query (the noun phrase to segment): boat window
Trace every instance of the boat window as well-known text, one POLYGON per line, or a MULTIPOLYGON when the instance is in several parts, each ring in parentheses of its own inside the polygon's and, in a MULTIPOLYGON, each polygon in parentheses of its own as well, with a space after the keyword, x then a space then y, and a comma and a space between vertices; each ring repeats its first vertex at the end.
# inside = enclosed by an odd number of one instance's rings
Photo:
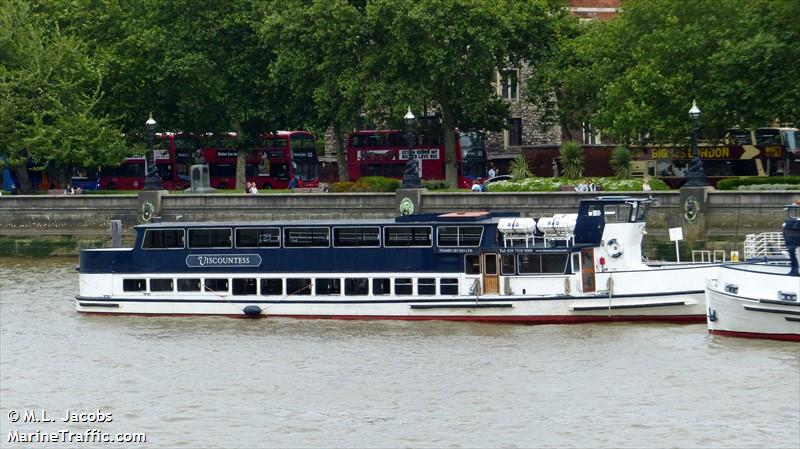
POLYGON ((316 287, 316 295, 341 295, 341 283, 339 278, 318 278, 315 283, 316 287))
POLYGON ((636 213, 636 221, 645 221, 649 207, 649 204, 645 203, 639 203, 638 206, 636 213))
POLYGON ((280 232, 279 228, 237 228, 235 233, 236 237, 236 247, 241 248, 249 248, 280 247, 280 232))
POLYGON ((294 295, 311 295, 311 279, 307 278, 286 278, 286 287, 287 295, 291 296, 294 295))
POLYGON ((568 254, 523 254, 518 256, 518 265, 520 274, 563 274, 565 270, 568 254))
POLYGON ((390 295, 390 280, 387 278, 374 278, 372 281, 372 291, 373 295, 390 295))
POLYGON ((261 279, 260 283, 261 293, 263 295, 283 295, 283 284, 282 279, 261 279))
POLYGON ((170 292, 174 290, 174 284, 173 279, 150 279, 150 292, 162 292, 166 291, 170 292))
POLYGON ((294 227, 290 228, 284 228, 284 246, 288 248, 328 247, 330 246, 330 230, 326 227, 294 227))
POLYGON ((384 243, 386 247, 430 247, 432 244, 432 227, 418 227, 406 226, 402 227, 388 226, 384 230, 384 243))
POLYGON ((468 274, 481 274, 480 267, 480 255, 465 255, 465 272, 468 274))
POLYGON ((413 294, 413 282, 411 278, 397 278, 394 282, 394 289, 395 295, 409 295, 413 294))
POLYGON ((606 223, 624 223, 630 221, 632 206, 629 204, 616 204, 612 205, 605 205, 604 210, 605 214, 604 217, 606 223))
POLYGON ((484 274, 491 275, 497 275, 497 254, 484 254, 484 263, 485 265, 484 270, 484 274))
POLYGON ((572 262, 571 273, 577 273, 580 269, 580 263, 579 265, 580 257, 580 253, 577 253, 577 252, 572 254, 572 262))
POLYGON ((511 275, 515 274, 515 256, 512 254, 502 254, 501 257, 501 274, 506 275, 511 275))
POLYGON ((368 278, 345 278, 345 295, 352 296, 350 295, 359 296, 368 295, 369 291, 368 278))
POLYGON ((200 283, 200 279, 195 278, 187 279, 183 279, 179 278, 177 281, 177 288, 179 292, 193 292, 201 290, 200 283))
POLYGON ((459 291, 458 278, 442 278, 440 281, 440 295, 458 295, 459 291))
POLYGON ((435 295, 436 291, 436 282, 435 278, 418 278, 418 295, 435 295))
POLYGON ((231 228, 202 228, 200 229, 189 229, 189 248, 231 248, 231 228))
POLYGON ((213 279, 205 279, 204 283, 206 292, 227 293, 229 289, 229 284, 228 279, 213 279))
POLYGON ((233 295, 257 295, 257 283, 256 279, 252 278, 233 278, 232 283, 233 295))
POLYGON ((142 247, 144 249, 184 249, 184 229, 147 229, 145 232, 142 247))
POLYGON ((437 244, 441 247, 472 247, 480 245, 483 228, 479 226, 441 226, 437 228, 437 244))
POLYGON ((380 247, 380 227, 337 227, 333 229, 333 241, 335 247, 380 247))
POLYGON ((146 279, 123 279, 123 291, 128 292, 137 292, 146 290, 146 279))

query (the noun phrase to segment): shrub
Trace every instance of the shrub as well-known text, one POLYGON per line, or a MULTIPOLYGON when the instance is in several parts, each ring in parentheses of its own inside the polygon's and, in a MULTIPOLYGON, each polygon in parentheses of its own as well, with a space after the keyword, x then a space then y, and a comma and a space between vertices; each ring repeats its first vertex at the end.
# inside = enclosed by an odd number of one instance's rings
POLYGON ((630 150, 626 147, 621 145, 614 149, 610 160, 610 164, 614 172, 617 179, 628 179, 631 175, 631 164, 632 158, 630 150))
MULTIPOLYGON (((489 192, 549 192, 560 191, 563 186, 569 186, 574 185, 575 181, 567 178, 540 178, 528 178, 520 180, 500 181, 490 184, 488 188, 489 192)), ((600 190, 596 193, 601 196, 603 192, 634 192, 642 190, 642 179, 624 179, 622 180, 610 177, 596 178, 593 180, 600 190)), ((657 179, 650 179, 651 190, 658 191, 670 190, 670 188, 664 181, 657 179)))
POLYGON ((447 184, 446 180, 422 180, 422 186, 430 190, 438 190, 449 189, 449 185, 447 184))
POLYGON ((532 177, 533 175, 529 168, 527 161, 523 155, 519 155, 513 159, 509 167, 509 175, 516 179, 523 179, 532 177))
POLYGON ((766 184, 797 185, 800 189, 800 176, 775 176, 771 177, 756 177, 734 178, 725 179, 718 182, 716 188, 719 190, 739 190, 739 186, 749 186, 766 184))
POLYGON ((400 181, 396 179, 378 176, 366 176, 368 177, 363 177, 356 181, 354 188, 354 191, 365 192, 394 192, 400 187, 400 181))
POLYGON ((584 160, 582 148, 578 142, 572 141, 568 141, 562 145, 559 152, 560 154, 563 175, 569 179, 574 180, 581 176, 584 168, 584 160))
POLYGON ((331 192, 340 193, 353 192, 354 182, 346 181, 339 181, 341 182, 336 182, 331 185, 331 192))

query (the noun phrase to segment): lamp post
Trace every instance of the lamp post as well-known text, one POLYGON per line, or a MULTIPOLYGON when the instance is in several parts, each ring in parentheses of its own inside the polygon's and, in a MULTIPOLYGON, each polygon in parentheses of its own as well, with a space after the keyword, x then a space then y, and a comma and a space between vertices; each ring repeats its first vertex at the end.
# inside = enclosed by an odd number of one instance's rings
POLYGON ((415 117, 409 106, 407 113, 404 115, 404 120, 406 128, 406 137, 408 145, 408 159, 403 177, 402 187, 407 188, 417 188, 421 187, 420 174, 420 166, 421 162, 416 157, 413 152, 414 127, 415 121, 415 117))
POLYGON ((161 190, 161 181, 158 175, 155 161, 154 148, 155 132, 157 123, 152 116, 152 112, 147 120, 146 125, 148 132, 149 142, 149 146, 146 159, 146 173, 144 186, 144 190, 161 190))
POLYGON ((701 111, 697 105, 694 99, 693 103, 688 115, 692 121, 691 152, 691 158, 687 174, 687 180, 684 187, 703 187, 708 185, 702 162, 699 155, 698 142, 698 138, 699 120, 701 116, 701 111))

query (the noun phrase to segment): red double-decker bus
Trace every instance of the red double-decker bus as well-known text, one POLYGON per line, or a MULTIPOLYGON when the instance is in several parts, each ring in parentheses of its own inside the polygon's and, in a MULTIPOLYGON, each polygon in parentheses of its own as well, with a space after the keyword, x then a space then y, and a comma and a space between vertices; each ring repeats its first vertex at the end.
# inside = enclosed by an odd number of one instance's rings
MULTIPOLYGON (((408 160, 414 158, 421 160, 421 180, 445 180, 445 147, 440 136, 419 134, 410 151, 404 135, 398 130, 359 130, 348 135, 346 153, 349 175, 353 181, 365 176, 381 176, 401 179, 408 160)), ((485 141, 479 133, 460 132, 456 141, 456 158, 458 166, 458 185, 462 188, 471 188, 474 179, 486 176, 487 164, 487 154, 485 141)))
MULTIPOLYGON (((170 190, 184 189, 190 185, 189 168, 194 161, 193 154, 199 141, 192 135, 183 133, 157 133, 155 137, 154 158, 158 174, 162 182, 162 188, 170 190)), ((134 190, 143 189, 146 171, 145 156, 135 156, 127 158, 117 167, 104 167, 100 170, 99 181, 99 188, 110 190, 134 190)))
MULTIPOLYGON (((262 135, 260 147, 250 150, 246 160, 245 176, 248 182, 254 182, 259 189, 283 189, 295 187, 315 187, 319 186, 318 167, 315 138, 311 133, 304 131, 279 131, 278 133, 262 135)), ((228 189, 235 188, 238 151, 236 147, 236 133, 231 133, 220 136, 207 136, 203 139, 202 151, 209 169, 211 187, 219 189, 228 189)))

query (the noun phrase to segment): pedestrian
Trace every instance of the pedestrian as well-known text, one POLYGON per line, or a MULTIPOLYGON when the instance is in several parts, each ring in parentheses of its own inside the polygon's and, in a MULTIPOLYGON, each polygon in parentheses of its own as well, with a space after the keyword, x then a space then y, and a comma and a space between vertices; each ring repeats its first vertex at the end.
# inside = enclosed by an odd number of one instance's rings
POLYGON ((480 178, 476 178, 473 182, 473 184, 471 188, 471 191, 475 192, 479 192, 483 191, 482 183, 482 179, 480 178))
POLYGON ((575 188, 576 191, 581 192, 587 192, 588 190, 588 185, 585 181, 581 181, 575 188))
POLYGON ((594 183, 592 179, 588 179, 587 184, 587 191, 594 192, 597 190, 596 184, 594 183))
POLYGON ((493 178, 497 176, 497 171, 493 164, 489 167, 488 176, 490 178, 493 178))
POLYGON ((250 192, 252 194, 258 194, 258 190, 255 182, 253 182, 251 183, 250 192))
POLYGON ((643 178, 642 185, 642 190, 646 192, 647 192, 651 191, 651 187, 649 184, 649 178, 650 177, 646 176, 643 178))

